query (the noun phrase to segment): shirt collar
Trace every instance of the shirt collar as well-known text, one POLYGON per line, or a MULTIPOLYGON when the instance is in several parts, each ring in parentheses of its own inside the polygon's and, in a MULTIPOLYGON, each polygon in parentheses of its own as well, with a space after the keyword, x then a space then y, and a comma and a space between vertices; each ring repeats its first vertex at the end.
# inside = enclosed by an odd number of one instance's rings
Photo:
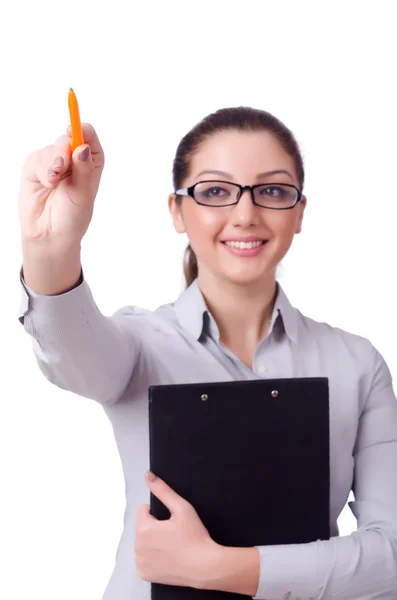
POLYGON ((277 282, 278 288, 278 292, 272 316, 272 326, 278 315, 280 315, 287 335, 292 342, 297 343, 298 337, 298 328, 299 312, 296 308, 292 306, 288 298, 279 282, 277 282))
POLYGON ((174 304, 174 308, 178 319, 183 328, 193 335, 198 340, 203 332, 205 315, 209 313, 208 308, 205 302, 204 298, 198 285, 198 281, 196 278, 189 287, 185 290, 174 304))
MULTIPOLYGON (((207 306, 198 284, 198 280, 196 278, 191 285, 184 291, 174 304, 176 315, 181 325, 198 340, 201 336, 205 327, 206 323, 212 320, 212 325, 214 331, 218 331, 217 327, 210 314, 207 306)), ((277 317, 280 315, 287 336, 295 343, 297 342, 298 320, 299 311, 291 305, 279 282, 277 282, 278 288, 277 296, 272 316, 270 330, 274 327, 277 317)))

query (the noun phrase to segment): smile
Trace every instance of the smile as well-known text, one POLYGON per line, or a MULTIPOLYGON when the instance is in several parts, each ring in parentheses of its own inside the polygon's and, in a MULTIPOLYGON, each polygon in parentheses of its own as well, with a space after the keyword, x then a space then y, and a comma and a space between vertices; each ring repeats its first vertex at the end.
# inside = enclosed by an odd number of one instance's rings
POLYGON ((225 244, 226 245, 234 248, 245 249, 249 249, 256 248, 264 244, 265 242, 263 239, 262 241, 248 242, 244 242, 228 241, 224 242, 225 244))
POLYGON ((248 242, 234 242, 232 241, 222 242, 222 244, 228 252, 236 256, 245 257, 254 257, 261 253, 263 249, 267 243, 267 239, 262 241, 248 242))

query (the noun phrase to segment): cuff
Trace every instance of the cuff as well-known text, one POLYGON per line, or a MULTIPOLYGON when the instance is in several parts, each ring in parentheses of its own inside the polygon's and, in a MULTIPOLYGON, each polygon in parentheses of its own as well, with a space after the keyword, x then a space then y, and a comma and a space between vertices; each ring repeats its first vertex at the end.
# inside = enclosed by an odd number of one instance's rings
MULTIPOLYGON (((87 284, 84 279, 82 270, 78 281, 70 290, 58 295, 44 295, 38 294, 29 288, 24 281, 23 268, 21 268, 20 273, 21 292, 20 303, 18 313, 18 318, 22 325, 24 325, 24 321, 27 314, 32 311, 49 315, 58 313, 65 310, 66 306, 71 306, 71 299, 79 298, 77 305, 82 306, 81 297, 85 296, 90 300, 91 293, 87 284)), ((72 304, 76 304, 74 301, 72 304)))
POLYGON ((260 573, 258 590, 252 600, 280 600, 297 598, 308 599, 320 598, 322 588, 320 584, 321 578, 319 559, 320 555, 319 548, 320 540, 305 544, 291 544, 272 546, 257 546, 260 554, 260 573))

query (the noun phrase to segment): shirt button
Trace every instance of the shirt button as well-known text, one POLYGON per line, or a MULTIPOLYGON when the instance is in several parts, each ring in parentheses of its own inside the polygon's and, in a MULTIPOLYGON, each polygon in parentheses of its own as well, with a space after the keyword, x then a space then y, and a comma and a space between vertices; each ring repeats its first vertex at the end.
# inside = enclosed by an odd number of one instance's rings
POLYGON ((266 373, 268 369, 264 366, 262 365, 258 367, 258 373, 260 374, 264 374, 266 373))

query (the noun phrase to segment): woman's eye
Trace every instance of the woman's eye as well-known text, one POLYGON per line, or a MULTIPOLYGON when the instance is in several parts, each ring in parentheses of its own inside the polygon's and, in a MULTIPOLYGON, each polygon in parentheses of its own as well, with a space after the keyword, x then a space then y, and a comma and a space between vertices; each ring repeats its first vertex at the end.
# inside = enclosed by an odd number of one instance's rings
POLYGON ((275 197, 281 196, 283 194, 283 190, 281 188, 272 186, 268 186, 268 187, 263 188, 262 193, 265 195, 275 197))
POLYGON ((281 188, 270 187, 266 187, 268 188, 265 188, 265 193, 269 196, 279 196, 282 192, 283 191, 279 189, 281 188))
POLYGON ((221 188, 217 187, 213 187, 213 188, 208 189, 206 193, 209 196, 214 196, 218 197, 226 193, 226 191, 221 188))

